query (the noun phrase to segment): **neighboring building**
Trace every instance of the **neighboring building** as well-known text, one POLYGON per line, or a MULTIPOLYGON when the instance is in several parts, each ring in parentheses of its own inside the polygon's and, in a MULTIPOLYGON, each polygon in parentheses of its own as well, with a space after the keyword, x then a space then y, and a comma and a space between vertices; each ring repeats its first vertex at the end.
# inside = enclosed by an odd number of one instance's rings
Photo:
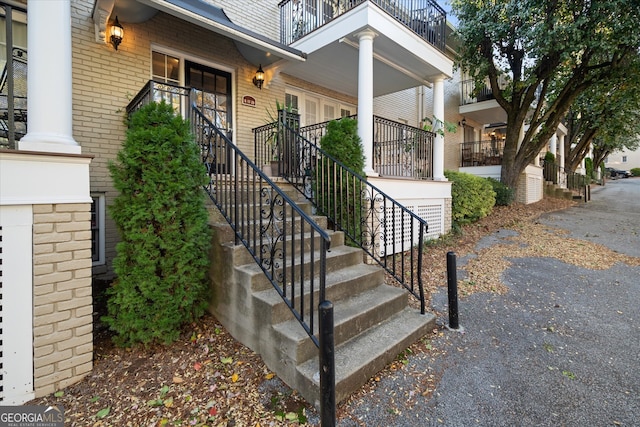
POLYGON ((617 151, 611 154, 605 158, 604 166, 622 170, 629 170, 635 168, 640 168, 640 149, 632 151, 627 149, 621 151, 617 151))
MULTIPOLYGON (((429 237, 446 233, 451 227, 451 188, 443 174, 448 155, 441 135, 430 136, 428 151, 419 157, 406 155, 407 134, 419 131, 419 116, 444 118, 450 103, 446 81, 453 76, 453 64, 445 49, 446 28, 443 10, 430 0, 414 1, 411 13, 389 0, 308 1, 88 0, 26 1, 0 0, 4 13, 4 34, 11 23, 14 31, 5 38, 5 62, 13 88, 5 94, 4 136, 0 142, 0 217, 3 293, 2 318, 13 321, 2 325, 3 353, 1 403, 20 403, 67 386, 88 374, 92 364, 91 276, 110 279, 118 233, 106 210, 116 195, 108 170, 125 137, 125 108, 150 80, 199 90, 201 106, 219 128, 224 129, 234 144, 251 156, 255 148, 252 129, 267 123, 277 101, 297 109, 303 126, 357 113, 369 180, 429 220, 429 237), (387 157, 381 155, 373 125, 393 130, 394 151, 387 157), (414 92, 416 97, 389 110, 384 104, 384 95, 414 92), (27 80, 16 71, 23 62, 28 64, 28 114, 17 85, 27 80), (112 43, 110 33, 118 21, 125 33, 119 43, 112 43), (432 100, 428 112, 415 101, 423 96, 432 100), (258 70, 264 70, 264 82, 256 80, 258 70), (20 33, 28 30, 28 45, 20 33)), ((170 90, 160 95, 172 100, 170 90)))

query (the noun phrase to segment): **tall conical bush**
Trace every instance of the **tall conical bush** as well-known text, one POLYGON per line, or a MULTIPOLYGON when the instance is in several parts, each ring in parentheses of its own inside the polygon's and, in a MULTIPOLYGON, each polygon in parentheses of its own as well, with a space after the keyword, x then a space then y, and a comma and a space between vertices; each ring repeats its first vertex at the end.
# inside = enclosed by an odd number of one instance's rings
POLYGON ((210 232, 202 187, 206 182, 206 174, 188 123, 174 112, 171 106, 164 103, 150 103, 131 116, 125 142, 115 161, 110 163, 109 168, 116 189, 119 193, 109 211, 120 232, 121 240, 117 245, 114 268, 117 278, 108 292, 108 315, 103 319, 116 334, 114 342, 122 346, 130 346, 137 343, 163 342, 168 343, 178 338, 182 325, 204 314, 208 300, 208 276, 210 232))

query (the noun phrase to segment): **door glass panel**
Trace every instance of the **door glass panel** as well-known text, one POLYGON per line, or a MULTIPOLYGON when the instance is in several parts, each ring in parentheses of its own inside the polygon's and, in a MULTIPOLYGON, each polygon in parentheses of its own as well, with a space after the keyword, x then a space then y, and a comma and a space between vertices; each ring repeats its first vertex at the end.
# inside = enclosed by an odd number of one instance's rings
MULTIPOLYGON (((215 128, 219 129, 231 141, 232 117, 231 74, 220 70, 187 61, 184 66, 188 70, 186 85, 194 89, 195 95, 195 100, 197 107, 215 128)), ((212 132, 211 135, 218 135, 212 145, 206 149, 212 152, 208 154, 215 158, 212 173, 229 173, 231 169, 231 153, 228 149, 227 141, 216 132, 212 132)))

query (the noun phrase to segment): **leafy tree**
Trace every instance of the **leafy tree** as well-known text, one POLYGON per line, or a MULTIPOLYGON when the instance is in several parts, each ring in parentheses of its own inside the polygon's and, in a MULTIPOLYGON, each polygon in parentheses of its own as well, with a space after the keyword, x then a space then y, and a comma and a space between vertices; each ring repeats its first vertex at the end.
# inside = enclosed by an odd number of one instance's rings
POLYGON ((565 167, 569 170, 574 171, 589 152, 590 147, 594 147, 594 159, 596 168, 606 156, 615 151, 627 148, 633 150, 638 147, 638 135, 640 135, 640 55, 632 55, 627 58, 628 64, 627 68, 629 72, 624 75, 619 75, 607 81, 599 82, 581 94, 571 108, 567 115, 566 124, 569 132, 565 140, 565 167))
POLYGON ((507 114, 507 129, 502 167, 502 182, 513 188, 517 186, 518 177, 543 148, 575 100, 587 89, 626 73, 628 64, 627 58, 637 55, 640 44, 640 32, 636 30, 640 17, 640 3, 625 0, 452 0, 452 7, 459 20, 458 35, 461 42, 457 64, 472 74, 479 90, 487 78, 496 100, 507 114), (498 79, 505 75, 509 78, 505 89, 501 90, 498 79), (523 140, 519 140, 520 130, 525 127, 523 140))
POLYGON ((127 346, 155 341, 171 342, 179 336, 181 325, 203 315, 208 301, 208 275, 210 232, 202 187, 206 182, 206 174, 187 122, 174 114, 171 105, 150 103, 132 115, 124 144, 117 156, 117 161, 110 163, 109 167, 118 195, 109 211, 118 228, 122 239, 118 244, 114 267, 117 278, 108 292, 108 315, 103 319, 117 335, 114 339, 117 345, 127 346))

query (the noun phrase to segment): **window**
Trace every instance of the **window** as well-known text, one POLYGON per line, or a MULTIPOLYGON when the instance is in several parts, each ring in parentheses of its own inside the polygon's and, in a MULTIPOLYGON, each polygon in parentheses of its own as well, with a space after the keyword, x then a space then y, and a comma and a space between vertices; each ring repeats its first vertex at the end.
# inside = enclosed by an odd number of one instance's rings
POLYGON ((625 163, 627 162, 627 157, 628 156, 624 155, 622 157, 622 162, 625 163))
POLYGON ((92 261, 93 265, 101 265, 105 264, 105 198, 104 194, 92 194, 91 217, 91 241, 92 261))
POLYGON ((168 83, 172 83, 178 85, 180 84, 179 78, 180 74, 180 59, 176 57, 166 54, 154 51, 152 53, 152 79, 168 83))
POLYGON ((299 113, 299 103, 298 96, 290 93, 286 93, 285 98, 285 108, 291 108, 291 111, 297 114, 299 113))

